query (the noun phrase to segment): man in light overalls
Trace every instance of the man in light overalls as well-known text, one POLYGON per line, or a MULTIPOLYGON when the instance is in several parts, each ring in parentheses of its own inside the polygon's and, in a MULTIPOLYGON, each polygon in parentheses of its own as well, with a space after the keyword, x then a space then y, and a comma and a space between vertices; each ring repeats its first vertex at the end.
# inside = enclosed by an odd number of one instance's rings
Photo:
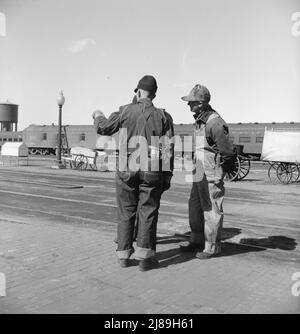
POLYGON ((221 251, 221 238, 223 219, 223 209, 222 205, 225 193, 224 180, 225 173, 234 167, 234 163, 233 146, 229 139, 229 135, 228 128, 225 122, 219 115, 209 104, 210 98, 210 93, 206 87, 198 84, 191 91, 187 96, 182 97, 182 100, 187 101, 190 108, 194 115, 196 128, 194 135, 194 169, 193 182, 189 202, 189 220, 191 231, 190 241, 186 244, 182 244, 180 248, 182 252, 194 251, 198 251, 195 256, 200 259, 207 259, 219 255, 221 251))

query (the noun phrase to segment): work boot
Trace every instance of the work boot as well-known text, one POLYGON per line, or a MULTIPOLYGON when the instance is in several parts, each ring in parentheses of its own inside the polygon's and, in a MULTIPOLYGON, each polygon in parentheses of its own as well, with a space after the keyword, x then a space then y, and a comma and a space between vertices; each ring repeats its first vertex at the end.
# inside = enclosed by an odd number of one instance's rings
POLYGON ((199 244, 190 242, 186 243, 184 243, 180 244, 180 251, 183 252, 187 252, 202 251, 204 249, 204 245, 203 244, 199 244))
POLYGON ((122 268, 124 268, 129 267, 130 263, 130 259, 119 259, 119 263, 122 268))
POLYGON ((159 265, 159 264, 158 260, 152 257, 153 258, 149 258, 141 260, 140 259, 139 266, 139 270, 141 271, 145 271, 157 268, 159 265))
POLYGON ((213 253, 201 252, 197 252, 196 254, 196 258, 200 259, 201 260, 209 259, 211 258, 220 256, 220 253, 213 253))

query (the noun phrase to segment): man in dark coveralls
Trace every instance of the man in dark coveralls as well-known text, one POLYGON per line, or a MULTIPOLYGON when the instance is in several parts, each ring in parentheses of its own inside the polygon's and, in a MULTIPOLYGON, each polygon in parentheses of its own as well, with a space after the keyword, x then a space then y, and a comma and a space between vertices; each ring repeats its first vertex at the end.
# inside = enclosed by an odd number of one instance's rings
POLYGON ((191 229, 190 241, 186 244, 181 245, 181 251, 185 252, 190 251, 198 251, 195 256, 200 259, 207 259, 221 254, 221 237, 223 221, 223 201, 225 192, 224 181, 225 173, 235 169, 235 157, 233 153, 233 146, 229 138, 229 134, 228 127, 225 122, 215 110, 209 104, 211 96, 209 90, 203 85, 197 84, 187 96, 182 97, 182 100, 187 101, 189 107, 195 118, 194 155, 195 173, 193 176, 193 183, 189 200, 189 221, 191 229))
POLYGON ((130 257, 134 251, 133 244, 135 219, 138 218, 138 226, 137 245, 135 251, 135 259, 139 260, 139 270, 144 271, 158 267, 159 263, 155 257, 156 245, 157 223, 161 196, 164 191, 170 188, 170 184, 173 173, 174 155, 172 140, 174 135, 173 122, 172 118, 165 110, 156 108, 151 101, 156 97, 157 85, 156 78, 147 74, 139 82, 135 91, 137 100, 127 105, 120 107, 118 112, 112 113, 108 119, 99 110, 93 114, 97 134, 109 136, 119 131, 119 157, 116 175, 116 184, 118 221, 117 244, 117 254, 121 267, 126 267, 130 265, 130 257))

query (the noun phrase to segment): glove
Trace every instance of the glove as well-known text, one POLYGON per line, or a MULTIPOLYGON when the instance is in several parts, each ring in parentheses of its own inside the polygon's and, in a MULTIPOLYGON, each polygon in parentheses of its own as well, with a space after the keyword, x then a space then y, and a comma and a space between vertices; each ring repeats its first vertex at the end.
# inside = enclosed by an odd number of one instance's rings
POLYGON ((225 192, 224 184, 223 181, 221 181, 217 183, 214 183, 212 193, 212 198, 215 199, 219 198, 223 196, 224 196, 225 192))
POLYGON ((94 119, 100 116, 104 116, 103 112, 99 110, 97 110, 93 112, 92 117, 94 119))
POLYGON ((171 181, 173 174, 171 173, 164 173, 163 176, 162 192, 163 192, 167 191, 170 187, 171 185, 171 181))

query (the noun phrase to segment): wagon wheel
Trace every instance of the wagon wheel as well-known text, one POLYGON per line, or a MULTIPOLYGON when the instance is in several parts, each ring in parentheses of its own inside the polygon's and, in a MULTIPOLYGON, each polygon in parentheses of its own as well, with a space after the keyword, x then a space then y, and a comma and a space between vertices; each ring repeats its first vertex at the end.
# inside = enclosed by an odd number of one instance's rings
POLYGON ((98 169, 96 164, 95 163, 91 163, 90 165, 89 163, 90 168, 94 171, 97 171, 98 169))
POLYGON ((293 170, 292 172, 291 164, 285 163, 280 163, 277 168, 276 173, 277 177, 281 183, 287 184, 290 183, 293 175, 293 170))
POLYGON ((87 157, 86 157, 83 155, 77 155, 75 159, 75 169, 84 170, 86 170, 88 166, 88 161, 87 157))
POLYGON ((271 163, 269 163, 268 176, 271 182, 274 183, 278 183, 277 170, 279 163, 275 162, 271 163))
POLYGON ((228 182, 236 181, 238 180, 240 167, 240 160, 237 155, 236 157, 235 166, 235 167, 234 171, 230 172, 231 173, 226 173, 225 178, 225 180, 230 181, 228 182))
POLYGON ((240 156, 238 157, 240 164, 240 166, 238 170, 238 175, 237 180, 241 180, 245 178, 248 174, 250 170, 250 160, 244 158, 240 156))
POLYGON ((290 182, 291 183, 297 182, 297 181, 299 178, 300 172, 299 167, 295 164, 290 164, 290 168, 292 173, 292 176, 290 182))

